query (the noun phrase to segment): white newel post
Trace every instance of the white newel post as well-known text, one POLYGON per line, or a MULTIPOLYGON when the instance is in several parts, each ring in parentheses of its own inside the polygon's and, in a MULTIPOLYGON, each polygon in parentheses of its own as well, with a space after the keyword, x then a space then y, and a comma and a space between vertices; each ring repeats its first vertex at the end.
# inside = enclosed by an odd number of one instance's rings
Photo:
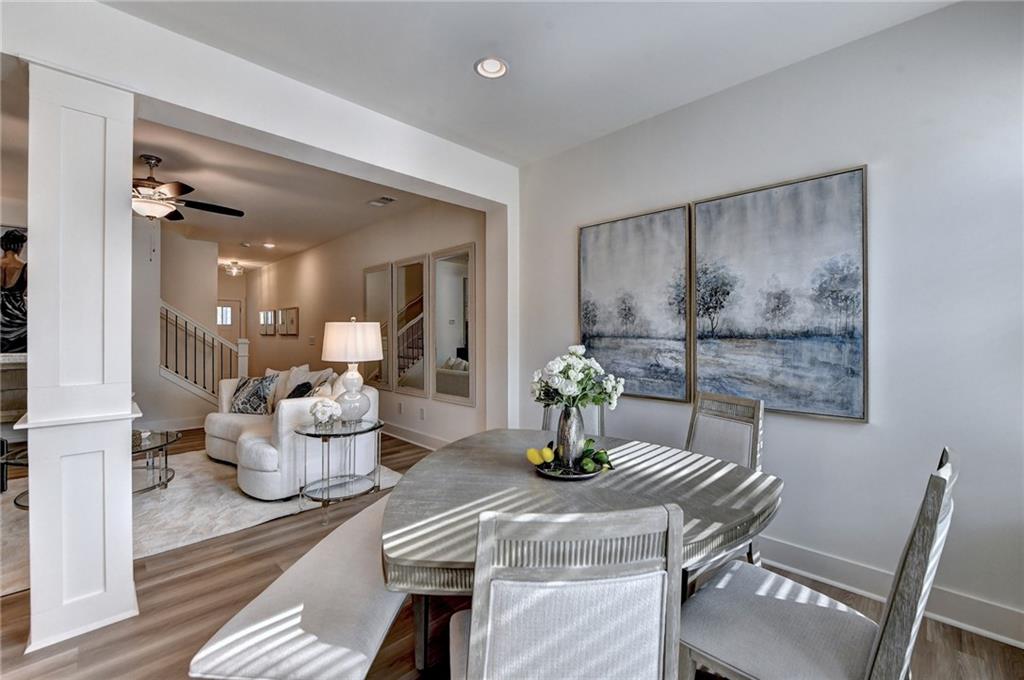
POLYGON ((239 338, 237 342, 238 352, 238 377, 248 377, 249 349, 249 340, 245 338, 239 338))
POLYGON ((131 468, 131 282, 131 205, 133 98, 129 93, 33 64, 30 68, 28 214, 32 275, 28 277, 28 344, 27 413, 18 426, 29 431, 30 628, 29 652, 138 613, 133 576, 131 468))

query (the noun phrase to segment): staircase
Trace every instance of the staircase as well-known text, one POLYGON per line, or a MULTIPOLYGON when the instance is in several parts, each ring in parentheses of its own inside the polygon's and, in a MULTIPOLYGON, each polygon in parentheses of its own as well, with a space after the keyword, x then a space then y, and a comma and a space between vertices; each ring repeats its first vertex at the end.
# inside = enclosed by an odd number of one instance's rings
POLYGON ((398 380, 400 384, 405 374, 423 360, 425 352, 425 321, 423 296, 419 295, 399 311, 397 318, 399 329, 396 340, 398 380))
POLYGON ((213 330, 161 300, 160 315, 160 373, 165 378, 214 404, 218 403, 219 380, 227 378, 232 378, 248 375, 248 340, 240 339, 237 345, 221 337, 213 330))

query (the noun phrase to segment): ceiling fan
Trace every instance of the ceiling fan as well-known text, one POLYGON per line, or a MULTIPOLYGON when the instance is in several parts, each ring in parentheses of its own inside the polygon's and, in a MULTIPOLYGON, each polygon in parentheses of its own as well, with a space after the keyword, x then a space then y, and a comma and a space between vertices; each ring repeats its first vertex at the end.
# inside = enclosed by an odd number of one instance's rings
POLYGON ((149 175, 145 178, 134 178, 132 184, 132 207, 135 212, 150 219, 164 219, 173 221, 184 220, 184 215, 178 210, 179 206, 236 217, 245 216, 243 211, 214 204, 179 198, 193 191, 193 187, 178 181, 162 182, 154 177, 155 170, 163 160, 159 156, 143 153, 139 158, 149 166, 149 175))

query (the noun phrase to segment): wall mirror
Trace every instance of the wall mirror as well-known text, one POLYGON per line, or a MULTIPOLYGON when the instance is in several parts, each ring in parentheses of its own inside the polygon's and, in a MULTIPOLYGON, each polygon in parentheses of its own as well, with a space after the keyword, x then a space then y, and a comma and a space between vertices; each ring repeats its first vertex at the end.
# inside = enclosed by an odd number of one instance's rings
POLYGON ((395 262, 393 272, 394 305, 393 352, 394 390, 420 396, 427 396, 427 359, 429 355, 427 325, 428 299, 429 295, 427 278, 428 260, 426 255, 395 262))
POLYGON ((271 335, 275 335, 276 331, 276 314, 275 310, 263 310, 258 312, 259 328, 259 334, 263 336, 271 335))
POLYGON ((431 279, 434 361, 432 366, 434 399, 469 405, 474 405, 475 393, 474 349, 475 319, 474 288, 475 249, 472 243, 432 253, 431 279))
POLYGON ((360 370, 363 374, 365 383, 372 385, 380 389, 392 389, 391 375, 390 340, 392 297, 392 271, 390 263, 364 269, 364 278, 363 321, 379 321, 381 329, 382 349, 383 361, 367 362, 360 365, 360 370))
POLYGON ((298 335, 298 307, 290 307, 277 310, 277 335, 298 335))

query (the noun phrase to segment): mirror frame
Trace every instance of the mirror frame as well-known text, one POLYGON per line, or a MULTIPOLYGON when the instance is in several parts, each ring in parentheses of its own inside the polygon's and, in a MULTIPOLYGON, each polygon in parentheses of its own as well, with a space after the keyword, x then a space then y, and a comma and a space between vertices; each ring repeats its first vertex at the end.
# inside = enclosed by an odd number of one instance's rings
POLYGON ((433 346, 430 327, 432 314, 432 301, 430 271, 430 256, 423 254, 395 261, 392 265, 392 305, 391 314, 393 339, 391 345, 391 381, 393 392, 426 398, 430 397, 431 381, 429 374, 432 370, 433 346), (397 358, 398 338, 398 330, 397 316, 399 308, 397 279, 402 266, 422 263, 423 271, 423 280, 424 348, 424 375, 423 388, 404 387, 398 384, 398 362, 397 358))
POLYGON ((476 322, 477 318, 476 303, 476 254, 475 241, 432 252, 429 282, 431 299, 430 328, 430 387, 432 399, 439 401, 472 407, 476 407, 476 364, 477 360, 476 343, 476 322), (468 330, 467 345, 469 360, 469 397, 462 397, 438 392, 436 387, 437 361, 436 351, 437 313, 436 278, 437 262, 462 253, 468 254, 468 280, 467 284, 468 330))
POLYGON ((391 330, 388 335, 389 339, 386 358, 387 368, 386 375, 383 380, 366 380, 366 383, 380 390, 393 391, 393 373, 392 368, 394 364, 392 356, 392 349, 395 343, 391 333, 394 328, 394 295, 393 290, 394 282, 391 262, 365 268, 363 272, 363 321, 375 321, 368 316, 367 288, 366 281, 367 275, 383 271, 386 275, 387 281, 386 319, 382 323, 387 323, 391 330))

